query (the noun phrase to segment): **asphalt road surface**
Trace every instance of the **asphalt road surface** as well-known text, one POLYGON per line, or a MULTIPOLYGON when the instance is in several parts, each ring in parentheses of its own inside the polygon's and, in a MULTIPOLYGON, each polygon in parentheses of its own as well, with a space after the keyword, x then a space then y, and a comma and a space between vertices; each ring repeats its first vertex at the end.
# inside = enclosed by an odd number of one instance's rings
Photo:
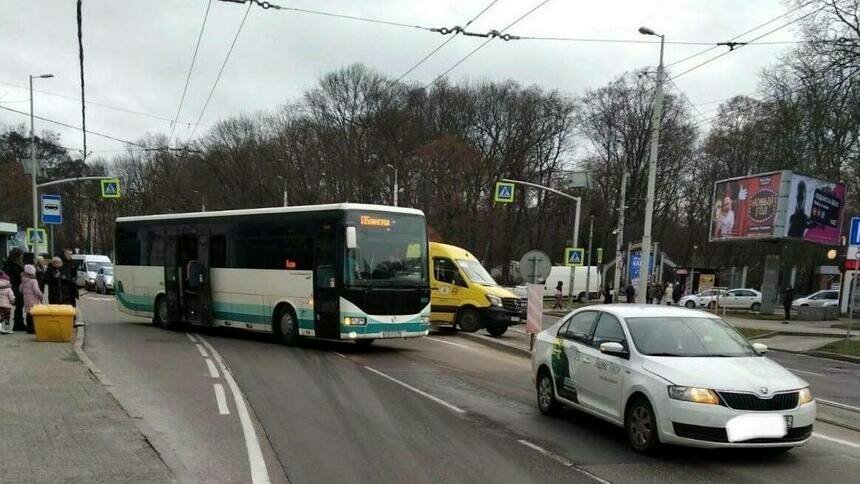
POLYGON ((787 454, 667 448, 659 457, 643 457, 629 450, 622 430, 572 410, 555 419, 542 416, 536 409, 527 359, 500 352, 445 331, 418 340, 378 341, 368 350, 345 344, 310 342, 297 349, 280 345, 263 336, 230 331, 203 330, 191 335, 154 328, 142 320, 120 314, 109 296, 86 296, 81 303, 87 323, 85 350, 107 376, 120 403, 149 424, 160 441, 167 443, 183 474, 200 481, 245 482, 267 478, 274 482, 506 482, 802 482, 831 483, 854 482, 860 473, 860 438, 857 433, 819 422, 812 442, 787 454))

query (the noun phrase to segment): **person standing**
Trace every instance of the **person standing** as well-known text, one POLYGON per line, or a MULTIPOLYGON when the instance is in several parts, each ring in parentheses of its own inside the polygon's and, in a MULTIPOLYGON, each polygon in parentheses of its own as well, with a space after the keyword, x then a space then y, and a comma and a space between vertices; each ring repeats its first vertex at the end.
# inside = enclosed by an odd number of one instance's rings
POLYGON ((36 257, 35 264, 36 278, 40 292, 44 293, 45 289, 46 279, 46 273, 48 264, 43 256, 40 255, 36 257))
POLYGON ((5 272, 0 272, 0 334, 13 334, 14 328, 12 317, 12 313, 16 303, 16 298, 11 286, 9 278, 5 272))
POLYGON ((682 296, 682 291, 681 284, 677 282, 673 285, 672 299, 674 304, 678 305, 682 296))
POLYGON ((795 290, 791 285, 787 285, 783 293, 783 306, 785 314, 785 319, 784 323, 787 325, 790 320, 790 314, 793 301, 795 297, 795 290))
POLYGON ((664 296, 663 289, 658 284, 654 284, 654 298, 656 302, 657 306, 658 305, 662 304, 663 296, 664 296))
POLYGON ((65 299, 64 294, 66 289, 61 270, 63 265, 62 259, 58 257, 53 257, 46 272, 46 283, 48 290, 48 299, 50 304, 63 304, 65 299))
POLYGON ((559 280, 555 289, 555 296, 554 294, 555 299, 553 309, 563 309, 563 282, 559 280))
POLYGON ((654 285, 649 283, 646 289, 646 304, 653 304, 653 302, 656 296, 656 289, 654 285))
POLYGON ((61 270, 62 279, 65 285, 63 293, 64 297, 62 304, 67 304, 76 307, 79 296, 77 282, 77 270, 74 261, 71 256, 73 252, 69 249, 64 249, 61 270))
POLYGON ((24 308, 26 315, 26 329, 27 333, 32 334, 35 332, 34 323, 31 313, 32 308, 37 304, 41 304, 44 297, 44 293, 40 290, 36 274, 36 268, 32 265, 26 265, 22 277, 22 282, 20 288, 20 292, 23 298, 24 308))
POLYGON ((628 284, 625 289, 625 292, 627 303, 634 303, 635 301, 635 289, 632 284, 628 284))
POLYGON ((604 297, 604 304, 611 304, 612 302, 612 293, 610 289, 609 285, 605 285, 603 293, 604 297))
POLYGON ((14 329, 20 331, 25 329, 23 317, 23 301, 20 296, 19 289, 21 282, 23 270, 22 251, 16 247, 11 250, 3 268, 4 272, 8 275, 10 284, 15 297, 14 313, 13 317, 14 329))
POLYGON ((667 283, 665 289, 663 297, 667 305, 672 305, 673 301, 673 287, 672 283, 667 283))

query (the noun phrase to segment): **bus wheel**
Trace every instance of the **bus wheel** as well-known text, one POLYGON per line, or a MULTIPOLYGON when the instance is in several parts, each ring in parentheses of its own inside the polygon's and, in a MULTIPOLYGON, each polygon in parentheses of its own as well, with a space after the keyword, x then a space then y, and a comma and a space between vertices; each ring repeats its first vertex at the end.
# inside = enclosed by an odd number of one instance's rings
POLYGON ((282 342, 288 345, 293 345, 297 344, 299 340, 298 327, 298 321, 292 309, 288 307, 282 307, 278 312, 275 318, 277 334, 281 342, 282 342))
POLYGON ((153 321, 154 326, 165 329, 169 329, 171 326, 169 319, 169 312, 166 297, 162 295, 157 297, 155 303, 153 321))
POLYGON ((481 328, 480 316, 476 310, 471 308, 465 308, 460 311, 458 318, 458 323, 460 330, 467 332, 474 332, 481 328))
POLYGON ((502 336, 507 330, 507 326, 501 325, 493 325, 486 328, 487 331, 491 336, 498 337, 502 336))

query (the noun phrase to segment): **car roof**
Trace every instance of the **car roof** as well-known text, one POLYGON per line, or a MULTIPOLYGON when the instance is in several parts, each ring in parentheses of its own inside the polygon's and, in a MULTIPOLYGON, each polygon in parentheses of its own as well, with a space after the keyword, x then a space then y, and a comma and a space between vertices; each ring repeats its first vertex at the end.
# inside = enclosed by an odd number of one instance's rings
POLYGON ((718 319, 718 316, 701 310, 689 309, 680 306, 637 304, 603 304, 588 306, 582 309, 590 309, 604 311, 621 318, 650 317, 705 317, 718 319))

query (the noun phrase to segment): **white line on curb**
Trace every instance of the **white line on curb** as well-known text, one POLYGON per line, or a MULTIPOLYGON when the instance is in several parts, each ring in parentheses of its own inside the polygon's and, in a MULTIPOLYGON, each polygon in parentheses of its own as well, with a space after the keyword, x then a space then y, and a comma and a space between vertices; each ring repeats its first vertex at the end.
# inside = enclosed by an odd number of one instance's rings
POLYGON ((593 473, 574 464, 565 458, 533 443, 519 438, 519 443, 536 451, 558 462, 562 465, 570 468, 602 484, 612 484, 611 482, 601 478, 593 473))
POLYGON ((196 343, 199 341, 190 333, 185 333, 188 338, 194 343, 196 343))
POLYGON ((230 413, 227 404, 225 392, 222 384, 216 383, 213 385, 220 416, 221 415, 229 415, 230 413))
POLYGON ((207 358, 206 357, 205 361, 211 378, 219 378, 219 374, 217 369, 215 365, 211 359, 207 358))
POLYGON ((818 433, 813 433, 812 435, 819 438, 843 445, 855 448, 860 448, 860 444, 841 439, 836 438, 828 436, 818 433))
POLYGON ((241 391, 219 353, 201 336, 197 335, 202 344, 210 351, 220 367, 222 373, 233 395, 235 406, 242 426, 251 473, 251 481, 255 484, 264 484, 270 482, 267 468, 257 436, 241 391))
POLYGON ((816 397, 816 401, 821 403, 846 410, 857 412, 860 412, 860 408, 842 403, 823 399, 817 398, 816 397))
POLYGON ((423 338, 429 340, 434 341, 440 343, 446 344, 465 349, 474 349, 472 347, 458 343, 451 342, 436 338, 427 336, 423 338))
POLYGON ((442 405, 451 410, 461 414, 466 413, 466 411, 452 404, 412 386, 402 381, 388 375, 380 371, 368 366, 365 366, 366 369, 393 382, 398 384, 422 396, 442 405))
POLYGON ((196 347, 202 357, 206 358, 210 357, 209 356, 204 348, 199 344, 195 344, 196 347))
POLYGON ((809 374, 817 376, 825 376, 824 374, 805 370, 793 369, 795 368, 784 367, 790 371, 794 372, 803 373, 809 374))

